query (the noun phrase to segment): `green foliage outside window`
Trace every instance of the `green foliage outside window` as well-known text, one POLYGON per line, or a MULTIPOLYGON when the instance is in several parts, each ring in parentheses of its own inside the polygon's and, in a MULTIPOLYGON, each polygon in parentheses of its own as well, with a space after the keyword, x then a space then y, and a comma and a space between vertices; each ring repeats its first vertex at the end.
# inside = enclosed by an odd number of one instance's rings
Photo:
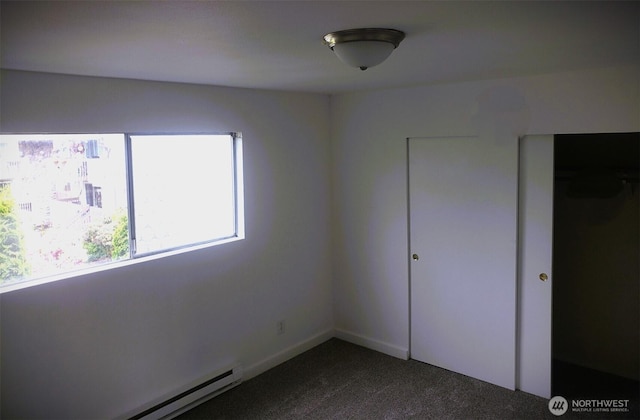
POLYGON ((15 208, 15 202, 11 193, 10 187, 5 185, 0 188, 0 283, 13 278, 19 278, 24 277, 30 274, 30 268, 26 258, 25 252, 24 241, 19 224, 19 220, 15 208))
POLYGON ((116 220, 113 235, 113 239, 112 258, 114 259, 129 258, 129 246, 128 223, 128 219, 126 214, 122 213, 113 218, 116 220))
POLYGON ((84 241, 83 246, 87 252, 89 262, 103 261, 108 260, 116 260, 129 257, 128 221, 126 214, 119 212, 113 217, 104 219, 102 223, 91 226, 84 235, 84 241))

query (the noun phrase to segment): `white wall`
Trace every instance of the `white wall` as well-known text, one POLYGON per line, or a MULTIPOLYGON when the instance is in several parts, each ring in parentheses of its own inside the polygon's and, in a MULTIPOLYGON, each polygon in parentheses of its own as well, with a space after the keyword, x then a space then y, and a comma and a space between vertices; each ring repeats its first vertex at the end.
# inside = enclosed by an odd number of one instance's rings
POLYGON ((400 357, 407 357, 409 340, 406 160, 405 138, 412 136, 448 136, 479 135, 497 142, 513 141, 518 134, 640 131, 639 67, 629 67, 340 95, 332 97, 186 85, 50 75, 7 71, 2 74, 0 129, 4 131, 240 131, 244 132, 247 240, 223 246, 5 294, 0 297, 2 356, 2 416, 9 418, 18 412, 25 417, 114 417, 231 361, 242 361, 256 372, 292 354, 286 350, 301 342, 312 344, 331 335, 334 313, 337 335, 400 357), (287 334, 275 336, 275 322, 286 318, 287 334))
POLYGON ((518 135, 531 134, 586 133, 640 131, 640 70, 637 66, 571 72, 527 77, 347 94, 332 97, 331 105, 333 196, 334 311, 337 330, 340 334, 398 356, 406 355, 409 350, 409 310, 406 159, 405 138, 416 136, 454 136, 477 135, 499 143, 516 141, 518 135))
POLYGON ((2 75, 0 130, 4 132, 210 132, 242 131, 243 135, 245 177, 246 240, 16 291, 0 295, 2 418, 110 418, 123 415, 191 381, 234 362, 242 362, 250 376, 332 336, 332 311, 329 216, 329 96, 284 93, 189 85, 5 71, 2 75), (286 320, 286 334, 276 336, 276 322, 286 320))

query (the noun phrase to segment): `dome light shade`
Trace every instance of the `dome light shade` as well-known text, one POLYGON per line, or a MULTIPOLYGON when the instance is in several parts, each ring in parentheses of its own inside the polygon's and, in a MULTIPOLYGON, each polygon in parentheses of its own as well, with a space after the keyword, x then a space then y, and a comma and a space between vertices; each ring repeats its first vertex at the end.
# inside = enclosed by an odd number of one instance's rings
POLYGON ((394 50, 393 44, 387 42, 377 41, 362 41, 358 42, 352 42, 337 44, 332 49, 339 59, 350 66, 364 70, 379 64, 386 60, 394 50))
POLYGON ((404 32, 392 29, 374 28, 363 28, 339 31, 330 33, 324 36, 324 42, 338 57, 342 61, 351 66, 365 70, 381 63, 386 60, 393 51, 405 37, 404 32))

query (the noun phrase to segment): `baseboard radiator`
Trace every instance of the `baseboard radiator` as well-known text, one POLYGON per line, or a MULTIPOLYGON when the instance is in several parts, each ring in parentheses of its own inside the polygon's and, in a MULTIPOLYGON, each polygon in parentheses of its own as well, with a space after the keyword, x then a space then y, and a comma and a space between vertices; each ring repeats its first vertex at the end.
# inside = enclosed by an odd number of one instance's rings
POLYGON ((132 417, 128 420, 164 420, 171 419, 208 400, 240 384, 243 374, 242 366, 237 365, 203 382, 173 396, 160 403, 156 404, 151 407, 132 417))

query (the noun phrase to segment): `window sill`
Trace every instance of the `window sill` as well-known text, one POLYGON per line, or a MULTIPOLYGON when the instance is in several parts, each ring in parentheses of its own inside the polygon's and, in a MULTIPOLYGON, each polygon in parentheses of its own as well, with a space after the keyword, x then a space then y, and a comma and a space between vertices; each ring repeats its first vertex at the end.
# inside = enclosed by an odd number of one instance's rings
POLYGON ((106 263, 92 267, 80 269, 59 274, 9 283, 5 285, 0 285, 0 295, 11 292, 77 277, 84 276, 125 267, 144 263, 173 256, 209 248, 238 241, 243 240, 245 236, 236 236, 212 242, 190 246, 182 248, 125 260, 106 263))

